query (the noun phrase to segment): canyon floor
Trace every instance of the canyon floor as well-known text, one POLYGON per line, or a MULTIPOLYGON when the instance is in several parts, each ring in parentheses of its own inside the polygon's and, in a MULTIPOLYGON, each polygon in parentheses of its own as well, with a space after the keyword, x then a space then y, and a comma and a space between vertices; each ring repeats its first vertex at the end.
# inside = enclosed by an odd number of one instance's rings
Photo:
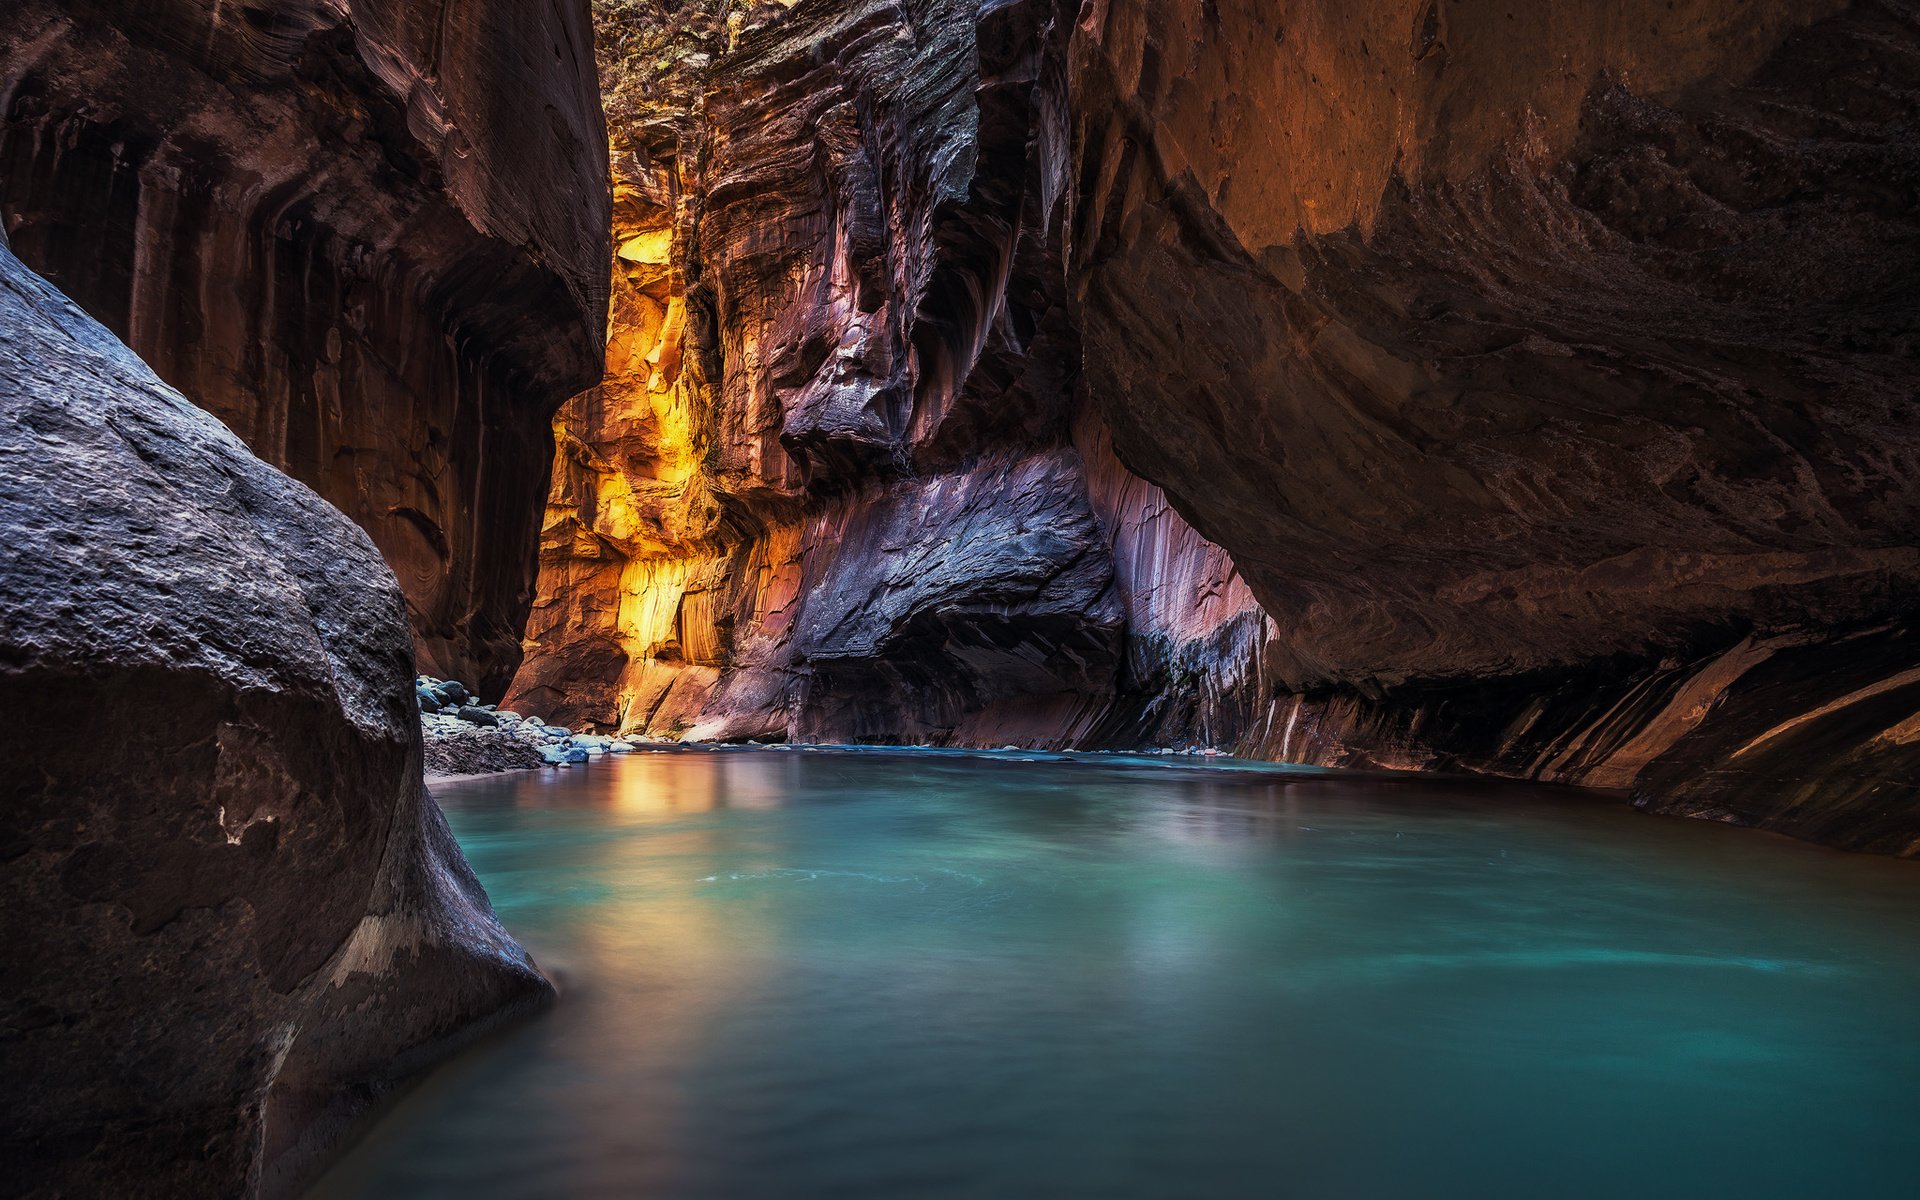
POLYGON ((1899 1007, 1916 980, 1911 910, 1920 807, 1920 0, 418 0, 13 0, 0 30, 0 1068, 0 1196, 298 1196, 398 1105, 341 1185, 369 1194, 1175 1194, 1899 1194, 1917 1045, 1899 1007))

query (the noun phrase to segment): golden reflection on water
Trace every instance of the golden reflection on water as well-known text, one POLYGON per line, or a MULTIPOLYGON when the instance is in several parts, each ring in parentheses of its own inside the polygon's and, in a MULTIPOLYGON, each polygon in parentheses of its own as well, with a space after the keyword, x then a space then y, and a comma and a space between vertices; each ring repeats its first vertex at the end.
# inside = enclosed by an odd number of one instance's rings
MULTIPOLYGON (((554 787, 572 802, 613 814, 619 823, 638 826, 631 836, 597 838, 579 847, 578 875, 595 881, 605 897, 584 910, 563 951, 543 963, 559 973, 573 1003, 587 990, 599 1026, 636 1031, 648 1059, 701 1062, 716 1018, 730 999, 764 991, 775 956, 752 949, 776 946, 782 935, 778 908, 764 905, 716 905, 702 892, 711 887, 698 863, 762 861, 773 851, 736 823, 697 819, 729 812, 770 811, 781 804, 777 764, 736 758, 716 761, 685 753, 631 755, 614 768, 591 769, 588 786, 562 772, 550 772, 554 787)), ((645 1093, 612 1092, 574 1110, 584 1138, 643 1157, 654 1147, 698 1140, 690 1125, 689 1079, 664 1070, 645 1093)), ((559 1166, 556 1195, 587 1194, 600 1182, 591 1167, 570 1163, 559 1166)), ((552 802, 539 791, 522 792, 519 804, 538 809, 552 802)), ((537 956, 543 951, 537 939, 529 940, 537 956)))
POLYGON ((1099 765, 763 750, 680 750, 453 786, 440 799, 507 925, 563 983, 559 1005, 413 1096, 325 1197, 740 1197, 1094 1196, 1147 1200, 1176 1196, 1325 1196, 1908 1195, 1919 1051, 1907 998, 1920 983, 1919 878, 1912 869, 1569 799, 1515 801, 1447 787, 1099 765))

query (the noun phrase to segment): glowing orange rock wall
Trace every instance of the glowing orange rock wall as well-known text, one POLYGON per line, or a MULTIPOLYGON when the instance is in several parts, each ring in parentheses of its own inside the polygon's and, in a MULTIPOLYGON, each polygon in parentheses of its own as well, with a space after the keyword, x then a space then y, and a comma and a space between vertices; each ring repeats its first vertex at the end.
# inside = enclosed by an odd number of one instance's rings
POLYGON ((1208 706, 1151 699, 1200 670, 1221 623, 1258 615, 1224 559, 1113 459, 1078 390, 1077 343, 1065 312, 1060 252, 1065 28, 1058 6, 1038 1, 975 11, 972 4, 929 3, 910 37, 883 3, 796 10, 792 22, 746 35, 694 105, 616 133, 616 253, 607 382, 563 409, 528 656, 509 702, 539 716, 663 736, 1059 745, 1113 737, 1199 738, 1214 719, 1208 706))

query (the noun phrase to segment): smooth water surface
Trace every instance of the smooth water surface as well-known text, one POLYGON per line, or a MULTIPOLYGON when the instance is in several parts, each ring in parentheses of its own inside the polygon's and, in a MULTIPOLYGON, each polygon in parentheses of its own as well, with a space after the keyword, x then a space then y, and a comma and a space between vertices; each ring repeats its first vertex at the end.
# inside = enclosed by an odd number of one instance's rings
POLYGON ((1573 792, 1011 756, 852 754, 785 749, 660 753, 435 788, 502 918, 564 987, 553 1011, 462 1056, 410 1096, 320 1188, 323 1197, 1459 1197, 1913 1197, 1920 1188, 1920 865, 1839 854, 1761 834, 1644 815, 1573 792))

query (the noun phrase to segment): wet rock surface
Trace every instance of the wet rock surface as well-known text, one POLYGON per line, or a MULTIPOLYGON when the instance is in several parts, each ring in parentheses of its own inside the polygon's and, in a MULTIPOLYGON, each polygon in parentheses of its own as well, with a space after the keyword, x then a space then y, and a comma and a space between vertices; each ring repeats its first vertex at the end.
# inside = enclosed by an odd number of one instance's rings
POLYGON ((230 426, 259 456, 306 483, 365 528, 401 581, 423 665, 468 679, 496 698, 515 669, 532 585, 553 408, 599 377, 607 253, 604 130, 591 67, 593 39, 586 4, 264 0, 241 5, 192 0, 126 4, 16 0, 0 25, 0 218, 18 254, 122 338, 167 381, 230 426))
POLYGON ((421 781, 421 743, 408 691, 412 652, 401 592, 367 536, 312 491, 255 458, 232 432, 163 383, 123 345, 0 246, 0 708, 7 714, 6 771, 0 778, 0 893, 7 986, 0 990, 0 1069, 13 1093, 0 1132, 7 1191, 31 1195, 290 1195, 381 1097, 463 1040, 548 998, 551 987, 498 923, 421 781))

